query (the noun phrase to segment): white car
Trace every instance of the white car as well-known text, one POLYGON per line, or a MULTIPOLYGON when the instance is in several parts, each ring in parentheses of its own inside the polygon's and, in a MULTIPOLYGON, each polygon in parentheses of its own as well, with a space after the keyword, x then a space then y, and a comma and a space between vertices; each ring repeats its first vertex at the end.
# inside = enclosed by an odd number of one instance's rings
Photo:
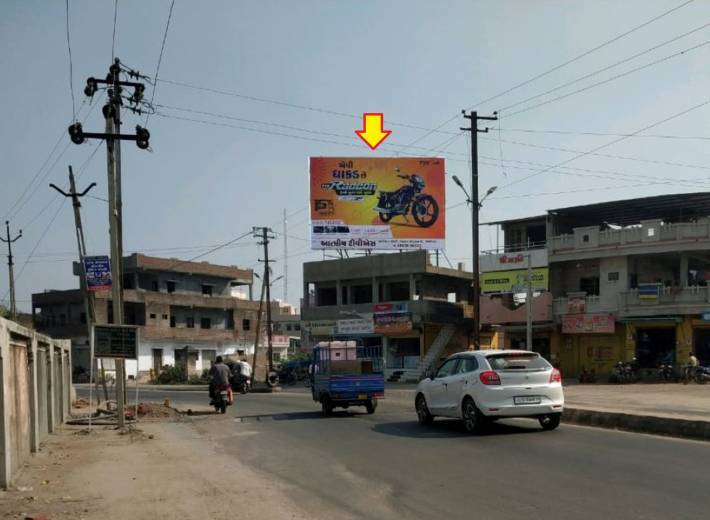
POLYGON ((537 418, 544 430, 553 430, 559 425, 564 405, 564 399, 560 372, 536 352, 516 350, 481 350, 457 353, 449 357, 434 374, 430 374, 417 385, 415 407, 420 424, 431 424, 435 416, 439 416, 462 419, 467 431, 474 433, 479 432, 486 423, 500 418, 521 417, 537 418))

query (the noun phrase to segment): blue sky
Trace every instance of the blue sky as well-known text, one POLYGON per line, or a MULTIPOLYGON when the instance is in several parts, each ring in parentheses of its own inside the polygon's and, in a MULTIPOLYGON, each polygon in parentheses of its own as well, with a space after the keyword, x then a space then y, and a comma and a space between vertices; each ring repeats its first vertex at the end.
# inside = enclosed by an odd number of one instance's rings
MULTIPOLYGON (((238 236, 254 226, 268 225, 280 232, 283 208, 289 213, 289 299, 296 302, 301 293, 301 262, 321 258, 323 254, 309 251, 307 220, 307 158, 316 155, 371 155, 354 134, 363 111, 385 112, 385 126, 394 132, 375 155, 391 155, 425 133, 400 124, 434 128, 467 107, 488 114, 615 63, 710 22, 710 2, 698 0, 573 63, 490 102, 477 103, 564 62, 668 10, 684 1, 418 1, 176 1, 160 72, 162 79, 336 112, 340 115, 159 83, 154 99, 163 115, 149 118, 152 152, 141 151, 129 143, 123 146, 124 249, 187 259, 238 236), (165 114, 301 136, 297 138, 175 119, 165 114), (185 109, 302 128, 308 132, 189 113, 185 109)), ((500 186, 481 211, 483 221, 519 217, 569 205, 674 192, 701 191, 710 186, 707 140, 634 136, 598 152, 632 159, 586 155, 564 165, 581 170, 551 170, 522 182, 513 182, 542 168, 528 163, 555 164, 579 155, 548 148, 588 151, 619 138, 607 135, 582 135, 577 132, 631 133, 710 99, 709 45, 518 115, 513 111, 579 89, 710 40, 710 26, 607 71, 533 101, 502 111, 503 119, 480 137, 481 187, 500 186), (538 129, 572 133, 542 133, 538 129)), ((75 248, 71 210, 47 185, 66 183, 67 165, 85 166, 78 187, 97 181, 96 197, 106 197, 105 150, 95 143, 67 146, 66 128, 72 119, 64 1, 18 1, 0 3, 1 130, 0 215, 25 234, 15 245, 18 305, 27 311, 32 291, 75 287, 70 261, 75 248)), ((103 128, 99 105, 91 111, 83 93, 86 77, 105 75, 111 59, 114 1, 69 1, 75 106, 87 130, 103 128)), ((115 53, 126 64, 153 77, 171 0, 118 0, 115 53)), ((470 231, 466 206, 457 206, 448 214, 447 253, 452 262, 470 261, 470 231)), ((84 199, 83 212, 90 253, 107 252, 107 207, 101 199, 84 199)), ((645 132, 673 136, 706 137, 709 104, 645 132)), ((258 248, 250 238, 206 256, 203 260, 257 268, 258 248)), ((441 154, 411 147, 410 153, 446 156, 448 173, 468 179, 467 138, 462 135, 441 154)), ((453 134, 434 133, 416 144, 435 149, 453 134)), ((495 230, 481 229, 482 250, 495 246, 495 230)), ((447 185, 448 206, 464 199, 450 179, 447 185)), ((283 242, 275 241, 276 276, 283 271, 283 242)), ((7 294, 7 271, 0 267, 0 298, 7 294)), ((459 117, 440 130, 454 133, 464 123, 459 117)), ((126 130, 144 119, 125 113, 126 130)), ((273 293, 280 297, 284 290, 278 281, 273 293)))

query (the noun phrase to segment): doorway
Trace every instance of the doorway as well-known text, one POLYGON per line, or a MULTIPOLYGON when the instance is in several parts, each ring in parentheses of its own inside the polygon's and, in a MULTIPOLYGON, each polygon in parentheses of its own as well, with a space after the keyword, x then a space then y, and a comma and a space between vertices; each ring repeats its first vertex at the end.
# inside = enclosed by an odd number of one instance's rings
POLYGON ((675 364, 676 336, 675 327, 662 327, 658 328, 641 328, 637 329, 636 340, 636 356, 639 368, 656 368, 663 363, 675 364))
POLYGON ((152 364, 153 372, 156 374, 160 373, 163 366, 163 349, 159 348, 153 348, 152 351, 152 364))
POLYGON ((710 328, 694 329, 693 351, 702 366, 706 366, 710 365, 710 328))

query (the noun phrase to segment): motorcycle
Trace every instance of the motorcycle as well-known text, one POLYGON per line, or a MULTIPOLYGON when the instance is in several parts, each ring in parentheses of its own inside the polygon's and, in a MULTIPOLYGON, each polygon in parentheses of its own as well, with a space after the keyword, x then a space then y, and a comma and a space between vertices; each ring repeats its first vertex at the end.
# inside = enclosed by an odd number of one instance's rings
POLYGON ((221 385, 215 389, 214 396, 212 403, 216 411, 222 414, 226 413, 226 408, 231 405, 229 397, 229 385, 221 385))
POLYGON ((631 362, 624 362, 620 361, 616 363, 609 378, 609 382, 622 384, 629 383, 634 383, 639 380, 637 367, 635 359, 631 362))
POLYGON ((408 181, 409 183, 392 192, 381 191, 379 195, 379 203, 373 210, 378 212, 380 220, 386 223, 396 216, 411 213, 417 225, 426 228, 432 226, 439 217, 439 205, 432 195, 422 193, 426 185, 424 179, 417 175, 404 175, 398 174, 397 176, 408 181))
POLYGON ((661 364, 658 369, 658 379, 665 382, 677 382, 677 376, 672 365, 668 364, 661 364))
POLYGON ((588 371, 584 366, 579 376, 579 380, 580 384, 589 383, 596 383, 596 373, 594 369, 588 371))
POLYGON ((695 372, 695 382, 698 384, 704 384, 710 380, 710 367, 704 366, 697 366, 695 372))
POLYGON ((241 394, 248 394, 251 390, 251 380, 247 377, 240 374, 233 377, 233 382, 232 387, 235 392, 239 392, 241 394))

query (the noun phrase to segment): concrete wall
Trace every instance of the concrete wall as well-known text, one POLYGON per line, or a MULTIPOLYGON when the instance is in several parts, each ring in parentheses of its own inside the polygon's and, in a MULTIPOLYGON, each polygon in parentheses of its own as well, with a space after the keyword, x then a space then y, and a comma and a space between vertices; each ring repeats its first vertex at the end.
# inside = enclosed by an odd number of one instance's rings
POLYGON ((600 307, 604 309, 616 309, 619 303, 618 294, 628 289, 628 258, 621 255, 621 257, 600 258, 599 277, 600 275, 600 293, 599 297, 600 307), (610 281, 610 273, 618 273, 618 276, 612 274, 610 281))
POLYGON ((0 488, 8 488, 18 470, 31 453, 38 450, 42 440, 68 417, 71 404, 71 346, 68 340, 55 340, 0 317, 0 488))

